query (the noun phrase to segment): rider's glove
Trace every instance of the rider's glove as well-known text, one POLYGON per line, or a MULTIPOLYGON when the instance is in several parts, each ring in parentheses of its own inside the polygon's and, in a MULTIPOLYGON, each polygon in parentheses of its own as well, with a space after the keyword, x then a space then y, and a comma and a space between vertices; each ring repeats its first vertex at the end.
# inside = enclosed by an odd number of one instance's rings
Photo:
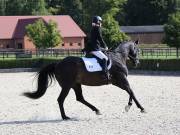
POLYGON ((108 49, 108 47, 105 47, 106 52, 108 49))

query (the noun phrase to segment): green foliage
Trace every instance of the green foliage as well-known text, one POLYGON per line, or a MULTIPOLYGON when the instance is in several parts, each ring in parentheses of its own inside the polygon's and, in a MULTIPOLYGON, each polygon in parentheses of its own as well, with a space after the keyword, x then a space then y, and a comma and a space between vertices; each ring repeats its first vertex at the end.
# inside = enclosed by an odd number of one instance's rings
POLYGON ((168 23, 166 24, 164 28, 165 30, 165 43, 166 43, 171 47, 173 47, 180 48, 180 12, 176 12, 178 13, 172 14, 169 18, 168 23))
MULTIPOLYGON (((180 71, 180 64, 179 59, 141 59, 140 61, 140 65, 136 68, 134 68, 134 66, 131 61, 128 61, 127 65, 128 67, 128 69, 145 70, 163 71, 180 71), (157 68, 157 63, 160 66, 158 67, 157 68)), ((6 60, 0 60, 0 69, 11 68, 40 68, 46 65, 51 63, 60 61, 59 57, 58 59, 54 58, 55 59, 41 58, 33 58, 31 59, 16 59, 10 60, 4 59, 6 60)))
POLYGON ((82 3, 81 0, 61 0, 62 2, 62 10, 63 14, 67 14, 71 16, 72 16, 72 17, 80 26, 82 23, 82 18, 81 20, 82 16, 82 9, 83 11, 82 7, 82 3))
POLYGON ((147 70, 162 71, 180 71, 180 64, 179 59, 140 59, 140 66, 139 64, 137 68, 134 68, 134 66, 131 61, 128 61, 127 65, 128 67, 128 69, 143 70, 147 70))
POLYGON ((176 4, 174 0, 128 0, 126 4, 125 5, 125 25, 151 25, 155 24, 155 25, 159 24, 163 24, 167 21, 168 17, 168 15, 174 12, 175 12, 175 10, 176 4))
POLYGON ((83 0, 82 7, 83 5, 83 26, 82 28, 87 34, 89 38, 89 36, 91 28, 92 18, 93 16, 98 15, 103 17, 103 35, 104 39, 108 46, 111 46, 120 42, 123 40, 124 40, 125 35, 123 34, 119 31, 120 29, 118 23, 115 19, 115 17, 118 13, 120 10, 120 8, 119 8, 125 0, 90 0, 92 1, 87 0, 83 0))
POLYGON ((45 24, 42 19, 41 19, 37 21, 33 24, 30 24, 26 26, 26 29, 27 35, 37 48, 45 48, 44 46, 45 38, 46 38, 45 36, 46 32, 46 28, 45 24))
POLYGON ((5 14, 8 15, 19 15, 23 14, 24 15, 23 13, 27 4, 27 1, 25 0, 12 0, 14 1, 10 0, 8 0, 6 1, 5 14))
POLYGON ((59 59, 53 58, 55 59, 41 58, 30 58, 28 59, 13 59, 7 60, 9 59, 1 60, 0 61, 0 69, 15 68, 39 68, 48 64, 50 64, 50 63, 59 61, 59 59))
POLYGON ((46 4, 44 0, 4 0, 1 2, 0 1, 0 5, 1 3, 5 6, 3 6, 3 7, 5 11, 4 15, 46 15, 50 14, 47 9, 46 6, 46 4), (2 2, 4 1, 4 3, 3 3, 2 2))
POLYGON ((112 14, 107 13, 103 15, 103 34, 105 38, 105 41, 109 47, 119 44, 121 42, 129 39, 128 36, 127 37, 124 33, 120 32, 120 28, 118 22, 116 21, 112 15, 112 14))
POLYGON ((6 2, 6 0, 0 0, 0 15, 5 15, 6 2))
POLYGON ((118 23, 115 19, 115 17, 119 12, 121 9, 118 7, 121 5, 126 1, 124 0, 118 0, 120 1, 114 0, 107 0, 107 5, 110 5, 109 8, 103 16, 104 21, 103 22, 104 27, 103 31, 104 29, 105 40, 108 44, 109 45, 113 46, 119 44, 121 42, 129 40, 129 37, 124 33, 120 31, 120 27, 118 23))
POLYGON ((0 15, 47 15, 51 14, 55 15, 64 14, 70 15, 75 21, 83 30, 88 36, 90 33, 92 17, 95 15, 103 16, 103 19, 105 19, 104 29, 105 39, 108 43, 113 42, 109 44, 114 44, 118 41, 124 40, 124 34, 120 34, 121 36, 117 36, 119 32, 119 28, 117 28, 117 20, 120 25, 153 25, 162 24, 166 23, 168 18, 169 14, 173 13, 177 10, 179 10, 178 1, 176 0, 0 0, 0 15), (111 37, 111 34, 116 35, 111 37))
POLYGON ((62 38, 57 28, 58 27, 56 23, 54 21, 50 20, 48 24, 47 26, 46 24, 47 33, 46 31, 46 36, 45 40, 47 40, 44 42, 48 43, 46 45, 46 48, 50 47, 54 47, 57 46, 62 43, 62 38))
POLYGON ((41 19, 39 20, 37 20, 34 24, 30 24, 26 26, 27 35, 32 41, 37 48, 47 48, 54 47, 58 45, 62 42, 62 37, 60 35, 59 31, 57 29, 57 24, 54 22, 50 20, 49 23, 45 24, 45 22, 41 19))
POLYGON ((179 52, 178 54, 178 50, 180 47, 180 12, 175 12, 177 13, 172 14, 169 18, 167 25, 166 23, 164 28, 165 30, 165 36, 164 40, 166 44, 167 43, 168 46, 172 47, 176 47, 177 51, 177 57, 180 57, 178 56, 179 52))
POLYGON ((32 7, 33 11, 32 9, 32 15, 49 15, 50 14, 46 8, 46 4, 44 0, 37 0, 39 1, 36 0, 34 2, 36 1, 36 5, 35 5, 33 9, 32 7))

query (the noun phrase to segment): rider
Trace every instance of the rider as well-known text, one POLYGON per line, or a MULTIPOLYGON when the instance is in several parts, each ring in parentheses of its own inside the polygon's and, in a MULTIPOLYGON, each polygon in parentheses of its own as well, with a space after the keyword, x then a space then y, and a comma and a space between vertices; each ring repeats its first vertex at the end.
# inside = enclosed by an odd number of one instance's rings
POLYGON ((105 49, 106 50, 108 50, 108 48, 102 37, 101 30, 102 22, 102 18, 99 16, 94 16, 92 20, 91 38, 91 40, 90 45, 86 48, 86 52, 87 51, 92 54, 96 56, 101 61, 100 64, 102 66, 103 74, 104 72, 108 81, 109 79, 109 75, 108 71, 107 66, 108 57, 101 51, 101 47, 105 49))

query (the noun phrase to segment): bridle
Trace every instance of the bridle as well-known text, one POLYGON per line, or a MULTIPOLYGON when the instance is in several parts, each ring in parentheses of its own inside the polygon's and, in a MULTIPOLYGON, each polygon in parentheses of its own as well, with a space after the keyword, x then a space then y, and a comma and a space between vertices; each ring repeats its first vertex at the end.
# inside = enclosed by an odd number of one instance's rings
POLYGON ((137 58, 132 56, 132 55, 129 54, 128 57, 134 61, 135 61, 139 60, 137 58))

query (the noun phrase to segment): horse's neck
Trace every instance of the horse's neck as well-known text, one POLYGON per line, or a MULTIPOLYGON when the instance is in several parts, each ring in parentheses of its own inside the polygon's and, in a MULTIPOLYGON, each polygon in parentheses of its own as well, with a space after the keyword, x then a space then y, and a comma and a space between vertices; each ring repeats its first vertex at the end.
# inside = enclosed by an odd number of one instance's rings
POLYGON ((124 52, 116 51, 112 51, 114 52, 109 52, 110 57, 117 62, 122 64, 125 65, 126 65, 127 57, 125 53, 124 52))

